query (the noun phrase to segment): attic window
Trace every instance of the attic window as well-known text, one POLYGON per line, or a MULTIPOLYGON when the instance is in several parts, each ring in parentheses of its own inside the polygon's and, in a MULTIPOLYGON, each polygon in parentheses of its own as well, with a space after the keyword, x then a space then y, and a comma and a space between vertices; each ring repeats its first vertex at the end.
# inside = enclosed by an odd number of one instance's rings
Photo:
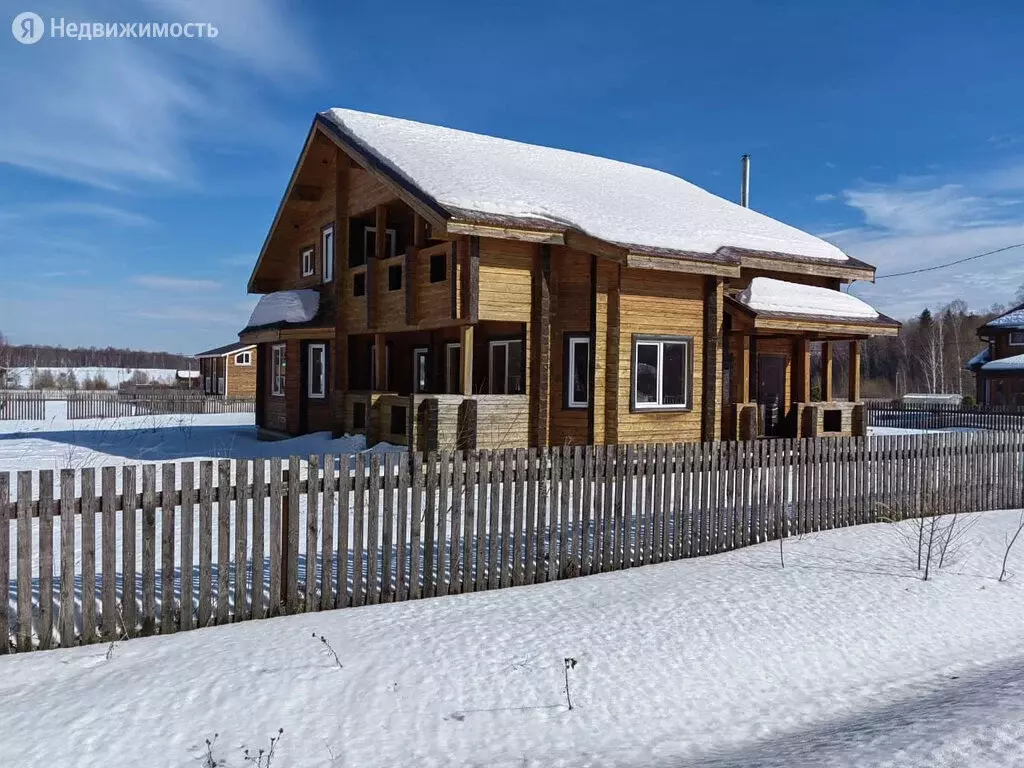
POLYGON ((353 296, 358 297, 365 296, 366 292, 366 274, 361 272, 353 275, 353 296))
POLYGON ((402 265, 391 265, 388 270, 388 291, 396 291, 402 288, 402 265))
POLYGON ((440 254, 432 254, 430 258, 430 282, 435 283, 444 281, 447 276, 447 254, 442 253, 440 254))
POLYGON ((314 249, 310 247, 302 249, 301 254, 301 273, 303 277, 309 276, 314 273, 314 249))
POLYGON ((1013 346, 1024 346, 1024 331, 1016 331, 1009 334, 1009 344, 1013 346))

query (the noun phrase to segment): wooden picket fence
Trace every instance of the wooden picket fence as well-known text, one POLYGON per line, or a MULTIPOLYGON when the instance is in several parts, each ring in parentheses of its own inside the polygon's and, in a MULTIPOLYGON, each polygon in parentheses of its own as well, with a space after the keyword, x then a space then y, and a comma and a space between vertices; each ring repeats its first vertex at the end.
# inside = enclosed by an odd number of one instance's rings
POLYGON ((224 460, 77 470, 0 473, 0 594, 11 610, 0 610, 0 652, 71 646, 272 616, 519 586, 726 551, 769 540, 856 524, 926 515, 1024 506, 1024 434, 1006 431, 931 435, 591 447, 419 454, 397 453, 260 460, 224 460))
POLYGON ((40 395, 31 393, 8 393, 0 395, 0 420, 38 420, 45 419, 45 412, 46 398, 40 395))
POLYGON ((193 414, 254 413, 255 399, 245 398, 208 397, 198 393, 166 393, 124 394, 113 393, 105 396, 67 397, 67 419, 84 419, 123 418, 137 416, 193 414))
POLYGON ((974 406, 945 404, 904 403, 900 401, 867 401, 866 405, 869 426, 921 429, 980 429, 1024 432, 1024 406, 974 406))

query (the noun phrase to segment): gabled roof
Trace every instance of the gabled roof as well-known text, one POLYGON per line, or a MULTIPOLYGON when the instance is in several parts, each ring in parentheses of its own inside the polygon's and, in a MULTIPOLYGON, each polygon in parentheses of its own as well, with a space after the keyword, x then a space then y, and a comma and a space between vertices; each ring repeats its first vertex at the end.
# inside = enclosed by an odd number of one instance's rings
POLYGON ((424 196, 435 208, 453 218, 500 217, 529 227, 576 230, 609 243, 663 250, 711 253, 727 246, 843 262, 848 259, 840 249, 824 240, 715 195, 680 178, 658 170, 586 154, 530 144, 395 118, 344 109, 333 109, 320 114, 335 130, 424 196))
POLYGON ((1024 330, 1024 304, 1015 307, 1001 315, 989 321, 984 325, 979 328, 979 333, 990 330, 1002 331, 1017 330, 1024 330))
POLYGON ((235 352, 251 348, 255 345, 251 343, 245 342, 234 342, 234 343, 211 349, 197 354, 197 358, 225 356, 235 352))

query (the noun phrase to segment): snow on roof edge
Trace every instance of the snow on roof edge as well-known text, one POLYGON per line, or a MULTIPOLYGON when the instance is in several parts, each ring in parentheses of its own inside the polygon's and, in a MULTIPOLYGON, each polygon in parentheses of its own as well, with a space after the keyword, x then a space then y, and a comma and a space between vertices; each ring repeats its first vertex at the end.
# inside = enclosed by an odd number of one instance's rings
POLYGON ((556 222, 608 242, 647 248, 712 253, 725 246, 798 256, 828 263, 846 262, 850 258, 834 244, 753 210, 738 205, 664 171, 602 157, 353 110, 334 108, 318 113, 320 119, 382 165, 383 169, 424 195, 440 208, 556 222))
POLYGON ((775 312, 783 314, 802 315, 876 321, 882 316, 879 312, 862 300, 850 294, 822 287, 789 282, 765 277, 755 277, 735 299, 754 311, 775 312))

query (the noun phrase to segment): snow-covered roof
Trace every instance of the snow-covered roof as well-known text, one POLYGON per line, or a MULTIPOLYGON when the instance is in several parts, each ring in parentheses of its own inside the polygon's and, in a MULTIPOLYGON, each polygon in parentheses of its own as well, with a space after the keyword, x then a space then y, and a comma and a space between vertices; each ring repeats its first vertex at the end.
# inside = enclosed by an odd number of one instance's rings
POLYGON ((839 248, 817 237, 715 195, 680 178, 661 171, 604 158, 347 109, 331 109, 320 116, 346 137, 453 215, 474 214, 529 220, 547 228, 574 229, 608 242, 644 248, 709 253, 728 247, 790 254, 835 262, 849 259, 839 248))
POLYGON ((756 312, 768 312, 791 315, 798 315, 861 320, 877 320, 881 316, 874 308, 855 296, 823 287, 793 283, 766 277, 754 277, 750 283, 735 299, 756 312))
POLYGON ((304 323, 313 320, 318 313, 320 296, 318 291, 311 289, 299 289, 295 290, 281 291, 262 296, 251 314, 247 327, 252 328, 285 323, 290 324, 304 323))
POLYGON ((185 379, 200 378, 200 371, 196 370, 180 370, 176 371, 177 378, 185 379))
POLYGON ((989 348, 987 345, 983 350, 967 361, 965 367, 970 370, 974 370, 982 366, 991 359, 991 353, 989 348))
POLYGON ((229 354, 233 352, 251 348, 255 346, 253 343, 237 341, 232 343, 198 353, 196 356, 197 358, 210 357, 219 357, 229 354))
POLYGON ((982 370, 986 372, 1003 371, 1019 371, 1024 370, 1024 354, 989 361, 982 366, 982 370))
POLYGON ((986 327, 992 327, 1004 329, 1024 329, 1024 304, 986 323, 986 327))

